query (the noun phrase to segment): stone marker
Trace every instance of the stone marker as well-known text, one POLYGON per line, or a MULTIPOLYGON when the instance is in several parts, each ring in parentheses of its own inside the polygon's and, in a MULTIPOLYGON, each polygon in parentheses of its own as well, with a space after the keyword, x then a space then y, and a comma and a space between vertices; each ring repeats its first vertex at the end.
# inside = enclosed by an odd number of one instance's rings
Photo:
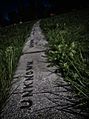
POLYGON ((64 80, 56 74, 54 73, 55 71, 55 66, 54 68, 50 67, 48 67, 47 58, 45 55, 45 51, 47 48, 47 42, 45 39, 44 35, 43 35, 39 26, 39 22, 35 23, 37 24, 34 24, 31 34, 31 35, 28 39, 28 40, 25 44, 22 52, 22 56, 20 58, 17 69, 13 78, 10 98, 9 98, 5 107, 2 112, 1 117, 1 119, 75 119, 80 118, 63 110, 64 107, 66 109, 67 106, 71 104, 71 103, 72 102, 68 101, 68 97, 71 97, 72 99, 72 95, 68 89, 70 90, 70 88, 64 80), (64 87, 60 86, 58 88, 57 83, 61 85, 64 85, 64 87))

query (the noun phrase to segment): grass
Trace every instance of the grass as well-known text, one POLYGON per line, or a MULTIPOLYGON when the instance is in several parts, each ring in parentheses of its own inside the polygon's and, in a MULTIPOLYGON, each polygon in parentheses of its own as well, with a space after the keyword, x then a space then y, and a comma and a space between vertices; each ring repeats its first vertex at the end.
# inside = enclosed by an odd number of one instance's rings
POLYGON ((43 19, 41 22, 41 27, 47 38, 49 45, 50 50, 47 52, 48 58, 48 60, 52 66, 56 66, 60 74, 60 71, 62 75, 66 81, 70 84, 73 89, 74 93, 77 95, 78 99, 76 102, 75 108, 81 109, 81 114, 83 111, 87 115, 89 116, 88 114, 89 110, 89 9, 83 9, 85 10, 76 11, 59 15, 51 18, 43 19))
POLYGON ((27 23, 20 24, 14 25, 13 25, 6 27, 0 28, 0 112, 2 109, 3 105, 4 105, 7 98, 8 98, 10 86, 13 75, 18 62, 19 57, 20 57, 24 42, 26 41, 27 35, 29 35, 33 24, 33 22, 29 22, 27 23))

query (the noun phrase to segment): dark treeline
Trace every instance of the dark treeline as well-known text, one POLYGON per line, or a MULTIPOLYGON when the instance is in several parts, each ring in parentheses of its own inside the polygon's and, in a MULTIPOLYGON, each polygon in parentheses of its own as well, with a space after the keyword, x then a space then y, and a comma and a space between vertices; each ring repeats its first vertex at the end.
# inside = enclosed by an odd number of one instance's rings
POLYGON ((22 21, 26 21, 31 20, 37 18, 41 18, 50 16, 51 12, 53 14, 59 14, 65 12, 67 12, 73 9, 78 9, 86 7, 89 7, 89 2, 84 0, 78 1, 80 0, 2 0, 4 1, 3 3, 12 9, 9 9, 11 10, 6 12, 8 12, 6 17, 4 14, 3 16, 3 12, 0 16, 0 23, 6 25, 13 23, 16 23, 22 21), (13 3, 16 4, 16 9, 13 10, 12 7, 14 6, 13 3), (25 5, 26 3, 26 1, 28 5, 27 6, 25 5))
POLYGON ((48 16, 50 10, 50 6, 49 4, 51 3, 47 2, 49 0, 3 0, 3 4, 4 6, 5 7, 1 6, 0 7, 4 8, 3 9, 2 13, 0 10, 0 24, 4 25, 8 25, 13 23, 17 23, 21 21, 25 22, 24 21, 32 20, 37 18, 41 18, 45 16, 48 16), (9 10, 4 10, 4 9, 8 8, 7 9, 9 8, 9 10), (15 7, 14 9, 12 8, 15 7))
POLYGON ((49 0, 52 5, 53 3, 54 7, 54 11, 59 13, 65 11, 66 12, 73 9, 79 9, 87 7, 89 7, 89 1, 83 0, 49 0))

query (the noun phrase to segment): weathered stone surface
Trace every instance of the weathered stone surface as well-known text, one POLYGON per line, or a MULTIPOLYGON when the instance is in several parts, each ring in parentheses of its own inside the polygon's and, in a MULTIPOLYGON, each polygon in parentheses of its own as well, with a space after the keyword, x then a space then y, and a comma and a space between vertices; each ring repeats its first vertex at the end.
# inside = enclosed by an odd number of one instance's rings
POLYGON ((28 38, 28 40, 25 45, 22 52, 25 53, 31 53, 38 52, 46 50, 46 47, 45 46, 47 45, 47 41, 45 40, 43 39, 45 39, 44 34, 43 36, 40 28, 39 26, 38 28, 38 24, 35 24, 32 30, 31 37, 28 38))
POLYGON ((75 115, 71 114, 70 114, 62 110, 61 109, 67 106, 72 103, 68 100, 68 97, 71 97, 72 100, 72 94, 67 89, 71 90, 69 86, 65 86, 68 84, 62 79, 64 78, 59 77, 57 74, 53 73, 55 71, 55 67, 48 67, 47 58, 43 56, 45 56, 45 52, 43 52, 47 47, 47 42, 44 37, 39 26, 39 22, 37 22, 33 27, 31 35, 24 47, 23 51, 23 55, 20 58, 17 69, 15 73, 14 78, 12 82, 11 94, 9 99, 1 115, 1 119, 75 119, 80 118, 75 115), (59 86, 56 84, 65 85, 64 87, 60 86, 59 86))

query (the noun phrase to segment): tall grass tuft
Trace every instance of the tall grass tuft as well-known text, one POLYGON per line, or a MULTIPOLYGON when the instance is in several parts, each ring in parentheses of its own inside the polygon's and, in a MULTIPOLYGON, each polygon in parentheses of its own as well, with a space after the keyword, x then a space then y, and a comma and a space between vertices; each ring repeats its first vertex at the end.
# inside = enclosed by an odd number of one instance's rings
POLYGON ((16 68, 19 57, 21 54, 21 50, 22 52, 23 45, 26 40, 27 35, 29 35, 33 24, 35 22, 30 22, 28 23, 18 24, 14 26, 14 25, 3 28, 0 28, 0 111, 1 111, 5 103, 5 102, 9 95, 9 93, 11 82, 15 69, 16 68))
POLYGON ((41 21, 41 27, 46 35, 46 37, 47 37, 50 49, 47 54, 48 56, 48 60, 51 64, 53 67, 55 64, 60 74, 60 71, 62 75, 66 81, 70 84, 73 89, 74 92, 77 96, 78 100, 76 100, 76 103, 75 108, 81 110, 80 113, 84 113, 89 116, 89 12, 88 12, 89 10, 81 10, 83 11, 73 12, 69 13, 54 17, 49 19, 49 18, 46 19, 41 21))

